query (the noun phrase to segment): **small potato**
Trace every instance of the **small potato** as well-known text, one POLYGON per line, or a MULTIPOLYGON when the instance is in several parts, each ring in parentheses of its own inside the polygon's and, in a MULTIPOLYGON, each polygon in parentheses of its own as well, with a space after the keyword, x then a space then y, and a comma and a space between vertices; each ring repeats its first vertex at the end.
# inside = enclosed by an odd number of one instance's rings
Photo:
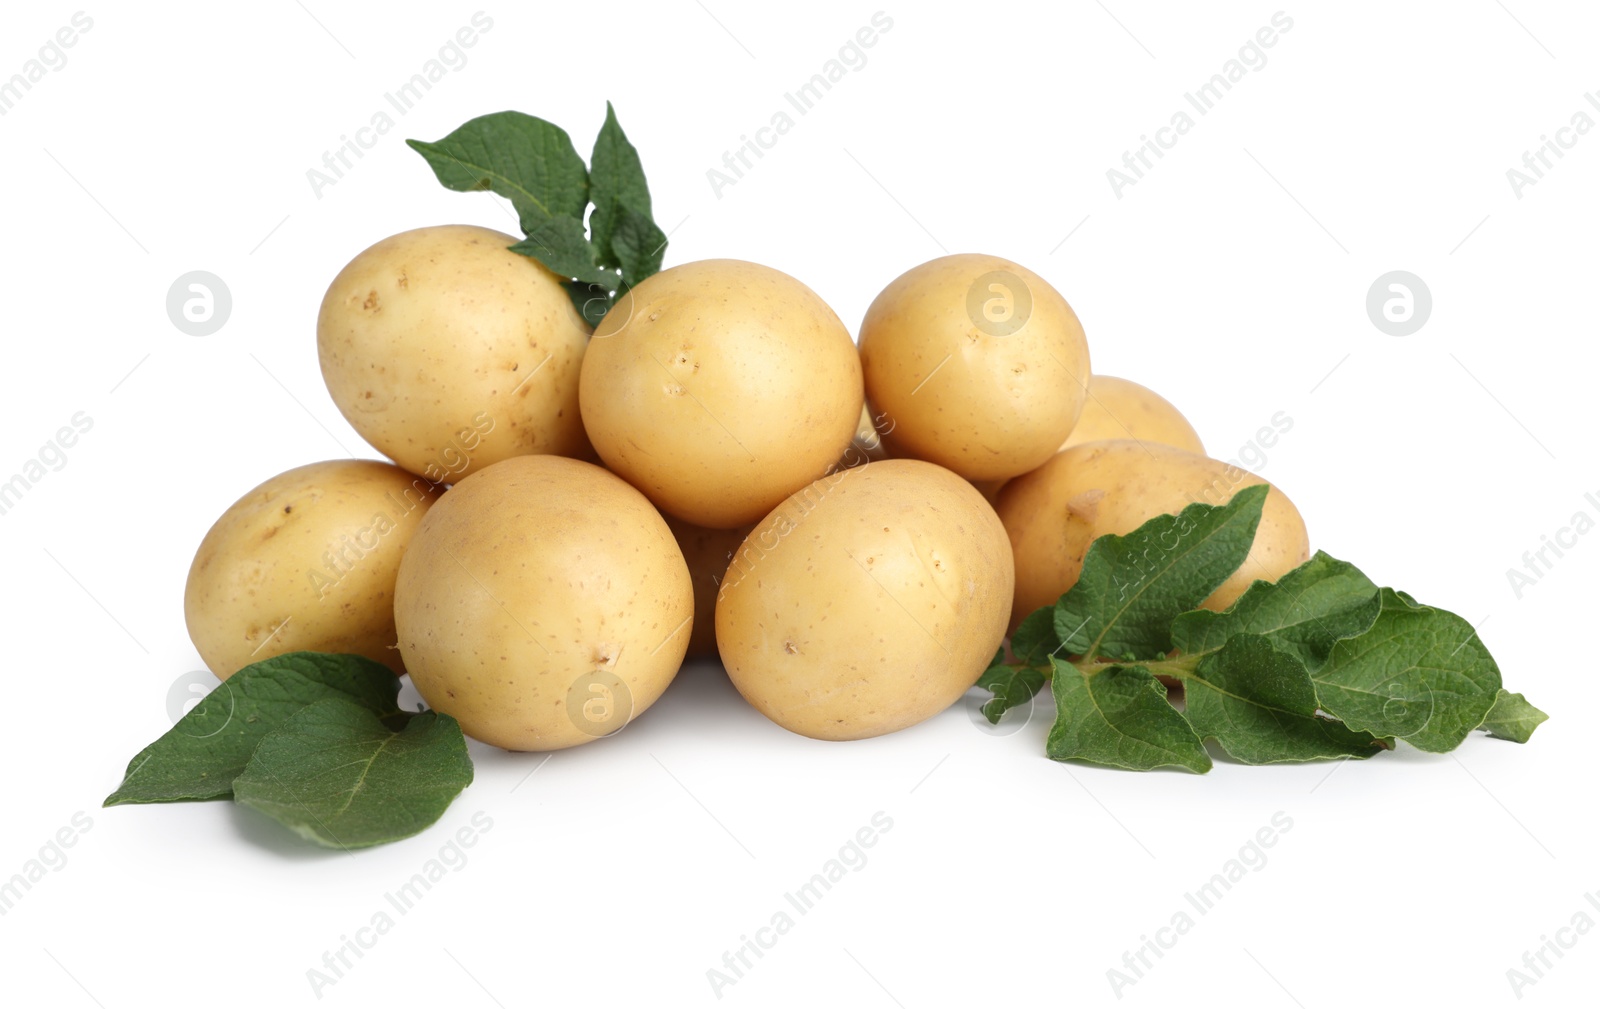
POLYGON ((730 529, 757 521, 790 494, 826 473, 848 446, 861 413, 861 362, 840 319, 810 288, 778 270, 730 259, 711 259, 674 267, 647 279, 619 299, 597 328, 584 360, 580 399, 584 425, 607 467, 638 488, 663 511, 700 527, 730 529))
POLYGON ((994 256, 968 254, 943 257, 916 267, 893 281, 871 304, 862 323, 859 342, 867 399, 873 411, 893 420, 884 438, 889 456, 931 460, 973 481, 999 481, 1030 471, 1045 462, 1069 435, 1083 406, 1090 369, 1088 348, 1081 324, 1067 301, 1048 283, 1024 267, 994 256))
POLYGON ((749 526, 726 530, 717 530, 691 525, 669 516, 666 520, 685 558, 694 587, 694 616, 686 658, 717 657, 714 615, 716 598, 723 578, 735 553, 751 530, 749 526))
POLYGON ((930 718, 959 699, 992 660, 1005 633, 1012 597, 1012 559, 1005 532, 993 510, 967 481, 932 463, 893 459, 835 472, 791 496, 754 528, 725 574, 716 609, 717 642, 729 676, 742 695, 772 721, 799 734, 827 740, 858 739, 896 731, 930 718))
MULTIPOLYGON (((1075 584, 1091 542, 1103 534, 1127 534, 1158 514, 1175 514, 1191 503, 1223 505, 1241 488, 1267 482, 1249 472, 1209 458, 1151 442, 1111 440, 1080 444, 1061 452, 1040 468, 1006 484, 996 508, 1009 536, 1016 562, 1016 591, 1011 622, 1013 627, 1034 610, 1052 603, 1075 584)), ((1284 494, 1274 487, 1267 497, 1254 542, 1243 566, 1200 605, 1210 609, 1226 609, 1255 580, 1274 581, 1307 559, 1310 553, 1307 531, 1299 512, 1284 494)))
POLYGON ((281 654, 303 650, 361 655, 405 673, 395 646, 394 589, 402 555, 437 493, 432 484, 385 462, 341 459, 298 467, 266 481, 233 504, 206 533, 191 566, 185 590, 185 617, 190 636, 208 668, 222 680, 246 665, 281 654))
POLYGON ((346 419, 369 443, 398 464, 437 483, 452 483, 494 462, 522 454, 543 453, 592 458, 577 403, 580 367, 589 333, 557 276, 532 259, 508 250, 515 238, 487 228, 443 225, 413 230, 384 239, 356 256, 335 278, 322 301, 317 328, 321 369, 330 394, 346 419))
POLYGON ((400 569, 395 596, 395 619, 402 653, 414 684, 432 709, 454 716, 471 737, 509 750, 553 750, 585 743, 618 730, 653 704, 675 677, 685 654, 693 612, 693 591, 684 558, 664 520, 644 497, 618 477, 592 464, 555 456, 519 456, 485 468, 455 485, 423 522, 400 569))
POLYGON ((1061 449, 1091 441, 1131 439, 1167 445, 1200 455, 1205 455, 1200 435, 1174 405, 1149 388, 1126 379, 1097 374, 1090 377, 1087 400, 1077 423, 1061 449))
POLYGON ((891 429, 892 425, 886 417, 874 417, 865 403, 862 408, 855 435, 836 468, 844 469, 874 461, 881 461, 888 458, 883 439, 885 431, 891 429))

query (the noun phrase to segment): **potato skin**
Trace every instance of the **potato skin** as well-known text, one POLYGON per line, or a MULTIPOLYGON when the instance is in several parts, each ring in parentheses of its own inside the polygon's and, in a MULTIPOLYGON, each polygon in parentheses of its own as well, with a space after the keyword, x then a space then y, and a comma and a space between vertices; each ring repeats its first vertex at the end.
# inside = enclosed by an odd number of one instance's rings
POLYGON ((885 288, 869 307, 860 330, 860 348, 867 399, 874 413, 892 418, 893 427, 884 438, 889 456, 928 459, 974 481, 1004 480, 1036 468, 1047 460, 1069 435, 1083 406, 1090 364, 1083 328, 1068 302, 1047 282, 1022 266, 992 255, 962 254, 938 258, 908 271, 885 288), (996 313, 1011 320, 996 322, 983 306, 1000 305, 996 313))
MULTIPOLYGON (((1108 440, 1078 445, 1061 452, 1040 468, 1006 484, 996 508, 1008 533, 1016 561, 1016 590, 1011 627, 1037 608, 1053 603, 1075 583, 1091 541, 1101 535, 1129 533, 1157 514, 1178 512, 1190 503, 1225 504, 1241 488, 1267 482, 1249 472, 1209 458, 1151 442, 1108 440)), ((1310 553, 1306 527, 1294 504, 1276 487, 1269 492, 1251 551, 1242 567, 1201 604, 1205 608, 1224 610, 1255 580, 1274 581, 1307 559, 1310 553)))
POLYGON ((931 463, 891 459, 836 472, 790 497, 753 529, 725 576, 716 609, 717 642, 730 677, 743 696, 772 721, 799 734, 826 740, 860 739, 906 728, 939 713, 961 697, 992 659, 1005 633, 1012 600, 1012 559, 1005 532, 993 510, 967 481, 931 463))
POLYGON ((1095 374, 1089 378, 1088 397, 1077 423, 1061 449, 1091 441, 1131 439, 1164 444, 1199 455, 1206 454, 1200 436, 1176 406, 1152 390, 1136 382, 1107 375, 1095 374))
POLYGON ((710 529, 691 525, 673 517, 664 516, 684 556, 693 583, 694 615, 686 658, 717 657, 714 615, 716 599, 721 583, 733 556, 753 527, 748 526, 727 530, 710 529))
POLYGON ((234 503, 206 533, 192 563, 185 588, 184 610, 189 633, 206 666, 222 680, 252 662, 299 650, 359 654, 405 673, 396 644, 393 606, 395 583, 402 555, 438 493, 431 483, 384 462, 338 459, 299 467, 267 480, 234 503))
POLYGON ((394 606, 401 651, 414 683, 431 708, 454 716, 471 737, 510 750, 553 750, 585 743, 619 729, 654 703, 674 678, 684 656, 693 612, 693 594, 686 562, 664 520, 643 496, 615 475, 587 462, 540 454, 506 459, 469 476, 446 493, 419 529, 399 573, 394 606), (591 701, 600 702, 592 721, 584 721, 591 701))
POLYGON ((555 275, 530 258, 508 251, 515 238, 487 228, 456 225, 415 229, 386 238, 357 255, 335 278, 324 297, 318 317, 318 349, 324 381, 342 414, 369 443, 404 468, 440 483, 451 483, 501 459, 537 452, 591 458, 577 403, 579 371, 589 332, 555 275))
POLYGON ((824 301, 799 281, 771 268, 734 260, 710 260, 680 265, 648 278, 622 297, 599 325, 583 362, 580 400, 584 424, 604 464, 645 493, 663 512, 707 528, 731 528, 756 522, 791 493, 823 475, 842 455, 855 433, 863 402, 860 363, 848 331, 824 301))

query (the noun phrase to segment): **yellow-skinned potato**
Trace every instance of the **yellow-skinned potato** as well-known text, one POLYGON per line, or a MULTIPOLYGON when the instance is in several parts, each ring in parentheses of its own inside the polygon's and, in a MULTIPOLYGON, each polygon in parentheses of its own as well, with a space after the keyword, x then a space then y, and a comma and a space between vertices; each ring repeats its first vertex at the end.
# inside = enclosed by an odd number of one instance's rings
POLYGON ((1183 414, 1171 403, 1149 388, 1127 379, 1097 374, 1090 377, 1088 389, 1089 396, 1073 431, 1062 445, 1062 449, 1090 441, 1131 439, 1167 445, 1200 455, 1206 454, 1201 438, 1183 414))
POLYGON ((694 617, 686 657, 715 657, 717 653, 714 617, 716 596, 731 559, 750 531, 750 526, 721 530, 694 526, 667 515, 666 520, 674 535, 687 563, 694 589, 694 617))
POLYGON ((326 293, 318 316, 318 349, 324 381, 342 414, 371 445, 406 469, 440 483, 452 483, 496 461, 533 452, 592 458, 577 403, 580 366, 589 333, 556 276, 533 259, 507 250, 517 240, 494 230, 469 226, 439 226, 406 231, 383 240, 359 254, 337 276, 326 293))
POLYGON ((455 717, 469 736, 509 750, 554 750, 587 742, 620 729, 658 700, 683 662, 693 611, 693 592, 684 558, 664 520, 643 496, 615 475, 587 462, 542 454, 504 460, 467 477, 444 495, 417 532, 400 570, 394 601, 400 649, 415 685, 430 707, 455 717))
POLYGON ((855 434, 836 468, 845 469, 875 461, 880 461, 888 457, 883 440, 883 430, 892 426, 886 417, 875 417, 864 403, 855 434))
POLYGON ((1047 282, 1022 266, 994 256, 967 254, 943 257, 918 266, 893 281, 870 305, 860 330, 860 349, 867 399, 873 410, 893 420, 884 439, 890 456, 928 459, 974 481, 1003 480, 1037 468, 1059 448, 1078 420, 1090 371, 1088 348, 1081 324, 1067 301, 1047 282))
POLYGON ((432 484, 385 462, 340 459, 298 467, 264 482, 231 506, 207 532, 192 563, 185 590, 185 619, 193 642, 209 669, 222 680, 250 663, 298 650, 358 654, 405 672, 395 645, 394 592, 400 561, 419 523, 436 498, 432 484))
POLYGON ((711 528, 731 528, 756 522, 791 493, 823 475, 851 443, 862 407, 861 365, 847 330, 832 310, 804 284, 774 269, 736 260, 708 260, 678 266, 648 278, 621 298, 599 325, 583 363, 580 400, 585 428, 605 465, 637 487, 663 511, 693 524, 711 528))
POLYGON ((837 472, 791 496, 754 528, 726 572, 715 612, 718 647, 732 682, 749 702, 774 722, 802 735, 829 740, 859 739, 903 729, 939 713, 962 696, 992 659, 1006 631, 1012 600, 1012 557, 1005 533, 993 510, 967 481, 931 463, 893 459, 837 472))
MULTIPOLYGON (((1100 535, 1129 533, 1158 514, 1178 512, 1191 503, 1224 504, 1241 488, 1267 482, 1244 470, 1219 461, 1160 444, 1127 440, 1108 440, 1077 445, 1058 454, 1040 468, 1006 484, 996 508, 1009 536, 1016 562, 1016 589, 1011 626, 1038 608, 1053 603, 1076 582, 1090 543, 1100 535)), ((1275 487, 1267 497, 1252 548, 1243 566, 1201 604, 1208 609, 1225 609, 1255 580, 1274 581, 1307 559, 1310 553, 1306 527, 1296 507, 1275 487)))

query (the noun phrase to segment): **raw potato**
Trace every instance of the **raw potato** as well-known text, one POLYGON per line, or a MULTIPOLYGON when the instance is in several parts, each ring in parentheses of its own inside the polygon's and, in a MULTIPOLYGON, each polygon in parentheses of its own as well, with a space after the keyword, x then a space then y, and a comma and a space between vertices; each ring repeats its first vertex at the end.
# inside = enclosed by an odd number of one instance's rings
POLYGON ((736 260, 708 260, 679 266, 648 278, 620 299, 598 326, 582 367, 581 406, 585 426, 604 464, 640 489, 664 512, 708 528, 731 528, 757 522, 788 495, 825 474, 851 443, 863 405, 860 362, 849 334, 834 312, 811 289, 777 270, 736 260))
POLYGON ((968 482, 937 466, 920 461, 892 459, 834 473, 793 495, 756 526, 727 571, 716 609, 717 642, 730 677, 745 699, 776 723, 802 735, 829 740, 859 739, 904 729, 939 713, 961 697, 993 658, 1005 634, 1012 601, 1012 556, 1005 532, 992 509, 968 482))
POLYGON ((1089 397, 1074 429, 1062 445, 1062 449, 1087 442, 1114 439, 1131 439, 1167 445, 1200 455, 1205 454, 1201 438, 1183 414, 1171 403, 1149 388, 1126 379, 1097 374, 1089 377, 1089 397))
POLYGON ((414 683, 430 707, 455 717, 469 736, 509 750, 553 750, 584 743, 616 731, 651 706, 673 679, 686 653, 694 596, 686 563, 664 520, 643 496, 615 475, 589 463, 542 455, 511 458, 477 472, 447 492, 419 530, 400 570, 394 605, 401 650, 414 683))
POLYGON ((749 526, 728 530, 719 530, 690 525, 669 516, 666 520, 685 558, 694 587, 694 617, 686 657, 715 657, 717 653, 714 618, 716 596, 732 557, 751 530, 749 526))
POLYGON ((1026 268, 998 257, 966 254, 943 257, 918 266, 892 282, 869 307, 861 327, 860 348, 867 398, 874 412, 892 418, 893 428, 884 438, 890 456, 932 460, 973 481, 1003 480, 1030 471, 1045 462, 1070 434, 1083 406, 1091 364, 1083 329, 1070 305, 1052 286, 1026 268))
POLYGON ((324 298, 318 318, 318 345, 323 377, 342 414, 371 445, 406 469, 440 483, 452 483, 496 461, 524 454, 545 453, 591 458, 577 403, 580 367, 589 333, 557 277, 537 262, 507 249, 516 239, 491 229, 467 226, 439 226, 409 231, 387 238, 359 254, 336 277, 324 298))
POLYGON ((185 617, 190 636, 208 668, 222 680, 250 663, 298 650, 359 654, 405 673, 395 646, 394 590, 401 559, 421 520, 437 497, 432 484, 385 462, 341 459, 298 467, 266 481, 233 504, 207 532, 192 563, 185 590, 185 617))
POLYGON ((874 461, 879 461, 888 458, 880 425, 886 429, 891 426, 886 418, 873 416, 865 403, 861 411, 855 434, 835 468, 844 469, 874 461))
MULTIPOLYGON (((1058 454, 1042 467, 1005 485, 996 509, 1008 533, 1016 561, 1016 590, 1011 626, 1036 609, 1053 603, 1075 583, 1091 541, 1100 535, 1129 533, 1157 514, 1176 513, 1192 502, 1223 505, 1241 488, 1267 482, 1249 472, 1209 458, 1159 444, 1126 440, 1110 440, 1077 445, 1058 454)), ((1201 604, 1217 611, 1233 603, 1254 580, 1274 581, 1307 559, 1310 553, 1307 531, 1299 512, 1283 493, 1274 487, 1267 497, 1253 546, 1243 566, 1201 604)))

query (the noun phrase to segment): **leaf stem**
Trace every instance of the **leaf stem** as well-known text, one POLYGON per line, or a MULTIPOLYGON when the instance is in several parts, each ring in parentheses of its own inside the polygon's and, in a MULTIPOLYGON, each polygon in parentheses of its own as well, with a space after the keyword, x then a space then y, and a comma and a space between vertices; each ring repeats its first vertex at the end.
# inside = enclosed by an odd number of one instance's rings
POLYGON ((1158 676, 1167 676, 1182 680, 1192 676, 1203 656, 1197 655, 1188 655, 1159 660, 1133 661, 1091 661, 1079 659, 1072 662, 1084 675, 1093 675, 1117 666, 1141 666, 1158 676))

